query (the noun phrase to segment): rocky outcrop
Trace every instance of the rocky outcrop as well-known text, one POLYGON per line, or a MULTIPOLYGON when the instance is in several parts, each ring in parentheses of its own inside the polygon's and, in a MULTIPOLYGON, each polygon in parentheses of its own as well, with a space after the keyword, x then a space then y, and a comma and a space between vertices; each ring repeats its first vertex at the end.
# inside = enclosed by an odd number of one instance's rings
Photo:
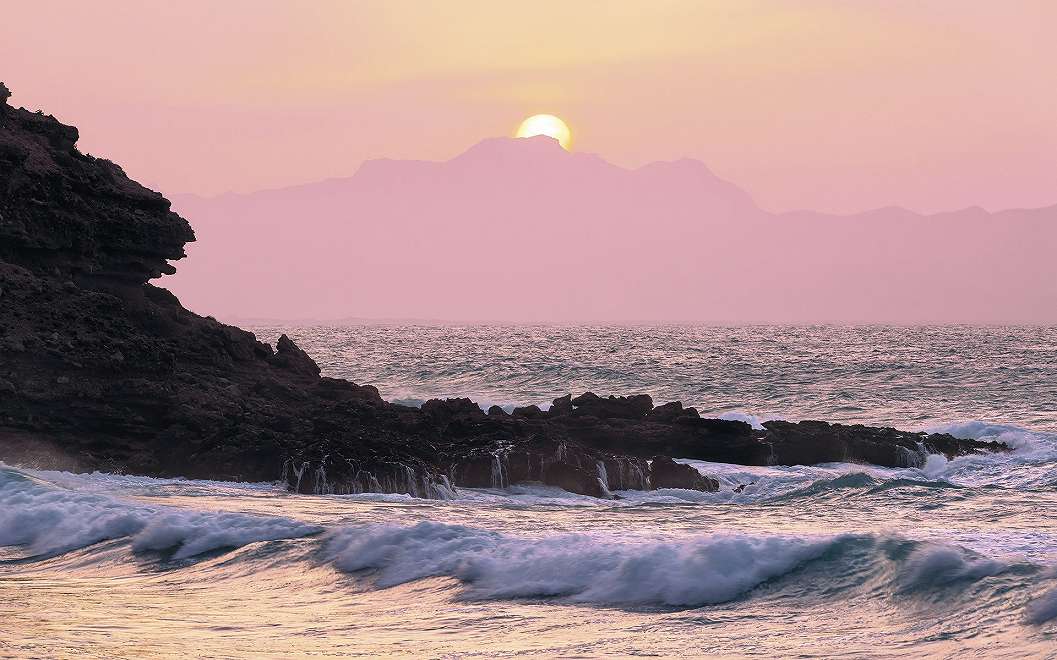
POLYGON ((556 414, 569 413, 583 417, 594 417, 600 419, 625 419, 632 420, 645 418, 653 409, 652 399, 647 395, 636 395, 625 397, 610 396, 606 398, 602 398, 589 391, 577 397, 569 399, 570 409, 564 406, 564 398, 556 400, 555 410, 556 414))
POLYGON ((718 480, 701 474, 698 470, 689 465, 677 463, 669 457, 657 456, 651 462, 651 481, 654 488, 673 488, 706 491, 717 491, 719 487, 718 480))
POLYGON ((141 284, 164 273, 176 272, 168 261, 184 257, 183 245, 195 238, 188 223, 170 210, 167 199, 129 179, 120 167, 109 161, 81 154, 76 148, 78 129, 58 123, 53 117, 10 107, 4 103, 0 105, 0 161, 3 165, 3 203, 0 225, 0 260, 19 265, 36 274, 77 282, 114 280, 122 283, 141 284))
POLYGON ((276 352, 270 359, 271 363, 283 369, 310 377, 320 376, 321 370, 311 357, 294 343, 286 334, 282 334, 277 341, 276 352))
POLYGON ((767 462, 773 464, 790 465, 848 461, 874 464, 891 467, 922 467, 929 454, 940 454, 950 458, 970 453, 985 451, 992 452, 1009 451, 1009 447, 1002 443, 960 439, 947 434, 933 434, 906 432, 890 428, 880 428, 857 425, 830 424, 822 421, 804 421, 797 423, 782 421, 770 421, 763 424, 766 430, 762 434, 762 441, 768 444, 773 451, 767 462))
POLYGON ((285 334, 274 348, 245 331, 187 311, 172 294, 148 281, 172 270, 194 233, 162 196, 131 181, 117 165, 77 151, 77 130, 45 115, 9 107, 7 89, 0 87, 0 460, 80 470, 102 470, 221 479, 284 480, 292 490, 307 493, 402 492, 425 497, 448 497, 456 487, 501 487, 534 481, 589 495, 606 496, 617 490, 669 487, 716 490, 718 483, 667 457, 752 464, 861 460, 886 465, 916 465, 929 450, 950 456, 1005 446, 857 426, 772 422, 758 431, 741 422, 707 419, 676 402, 655 407, 649 396, 601 397, 591 393, 557 398, 547 412, 531 405, 508 413, 495 406, 486 414, 469 399, 431 400, 418 409, 384 402, 374 387, 321 376, 318 365, 285 334))

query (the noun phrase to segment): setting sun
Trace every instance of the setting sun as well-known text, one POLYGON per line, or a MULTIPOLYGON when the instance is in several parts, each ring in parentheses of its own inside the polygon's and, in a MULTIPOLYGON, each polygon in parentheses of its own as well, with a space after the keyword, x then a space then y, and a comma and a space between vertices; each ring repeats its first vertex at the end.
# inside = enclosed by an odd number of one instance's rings
POLYGON ((562 119, 550 114, 538 114, 525 119, 519 127, 516 133, 516 137, 521 138, 543 135, 556 139, 563 148, 568 151, 571 147, 571 132, 568 126, 562 119))

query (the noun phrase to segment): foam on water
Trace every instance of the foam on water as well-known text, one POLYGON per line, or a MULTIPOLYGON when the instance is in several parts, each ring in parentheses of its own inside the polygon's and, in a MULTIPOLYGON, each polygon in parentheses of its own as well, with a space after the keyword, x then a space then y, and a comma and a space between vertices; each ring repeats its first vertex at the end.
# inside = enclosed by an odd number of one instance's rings
POLYGON ((348 528, 332 533, 326 549, 337 568, 350 572, 374 569, 379 586, 391 586, 431 576, 453 577, 468 585, 467 596, 481 598, 566 597, 578 601, 617 604, 692 605, 727 602, 769 579, 787 573, 803 562, 819 557, 833 544, 831 540, 776 537, 757 538, 735 535, 722 535, 685 542, 628 543, 582 535, 565 535, 536 539, 517 538, 464 526, 425 522, 409 527, 389 525, 348 528))
MULTIPOLYGON (((241 608, 254 608, 261 594, 272 594, 254 616, 266 627, 273 617, 289 618, 288 600, 303 602, 304 632, 316 630, 319 607, 344 607, 343 621, 369 633, 381 607, 393 610, 398 632, 443 617, 445 626, 490 635, 516 612, 574 631, 584 613, 555 611, 530 616, 526 608, 587 605, 609 611, 604 618, 636 612, 643 626, 663 625, 665 614, 692 608, 691 623, 679 633, 693 639, 717 633, 756 636, 763 621, 774 627, 793 613, 827 612, 824 629, 862 626, 862 612, 884 613, 870 634, 909 630, 910 639, 940 639, 979 627, 1040 645, 1057 618, 1057 575, 1044 548, 1057 546, 1054 536, 998 516, 1004 526, 976 528, 976 510, 937 510, 935 519, 950 519, 955 528, 927 531, 912 524, 904 533, 884 528, 877 516, 929 515, 916 501, 940 504, 971 496, 1003 500, 1003 489, 960 487, 899 470, 844 464, 798 468, 703 465, 724 482, 720 494, 672 489, 642 493, 623 491, 623 500, 602 500, 535 485, 493 489, 460 489, 457 500, 423 500, 404 495, 309 496, 277 494, 271 486, 0 469, 0 545, 23 549, 0 563, 0 594, 6 578, 28 569, 43 577, 28 594, 39 615, 54 605, 33 595, 50 584, 98 609, 93 593, 131 582, 148 591, 144 604, 126 595, 147 633, 159 589, 170 604, 198 593, 207 612, 241 592, 241 608), (145 563, 134 554, 161 551, 161 560, 145 563), (736 494, 732 488, 751 477, 757 484, 736 494), (827 532, 821 515, 839 524, 827 532), (251 514, 216 507, 246 508, 251 514), (793 518, 815 521, 806 527, 793 518), (70 574, 80 582, 62 582, 70 574)), ((236 616, 214 614, 218 626, 236 616)), ((1022 650, 1011 641, 1001 648, 1022 650)))
MULTIPOLYGON (((921 468, 891 468, 851 463, 834 463, 809 466, 744 466, 682 459, 703 473, 717 478, 721 486, 719 493, 689 497, 696 501, 754 502, 793 495, 812 495, 829 489, 845 487, 884 488, 893 483, 917 483, 924 486, 943 487, 968 487, 1039 488, 1057 484, 1057 434, 1029 430, 1014 426, 974 421, 932 427, 929 431, 947 433, 961 438, 1003 442, 1015 449, 1007 453, 977 453, 950 459, 938 454, 929 455, 921 468), (860 483, 849 481, 851 475, 859 475, 860 483)), ((621 493, 635 499, 650 498, 652 493, 638 495, 621 493)))
MULTIPOLYGON (((907 485, 942 488, 977 487, 987 486, 1025 489, 1044 488, 1057 484, 1057 434, 1033 431, 1015 426, 969 421, 932 427, 929 431, 950 433, 957 437, 1005 442, 1014 448, 1013 452, 972 454, 950 460, 939 454, 929 455, 921 468, 890 468, 853 463, 834 463, 809 466, 748 466, 683 459, 677 459, 718 480, 721 488, 713 493, 675 489, 661 489, 654 491, 613 491, 621 499, 601 501, 539 484, 514 485, 498 489, 458 489, 453 499, 482 503, 504 502, 523 505, 614 506, 634 506, 647 503, 668 504, 703 503, 744 503, 768 501, 778 498, 810 496, 841 489, 883 489, 907 485)), ((121 493, 141 496, 214 494, 224 491, 243 496, 256 494, 270 496, 278 492, 275 484, 232 483, 181 479, 165 479, 100 473, 80 474, 52 471, 34 470, 27 473, 55 485, 85 493, 121 493)), ((410 494, 385 495, 366 493, 341 497, 364 501, 400 501, 410 499, 410 494)))
POLYGON ((786 417, 770 415, 756 415, 738 411, 727 411, 716 416, 720 419, 738 421, 742 421, 749 424, 753 428, 759 430, 764 429, 764 422, 775 420, 783 420, 787 419, 786 417))
POLYGON ((48 556, 91 545, 100 541, 129 537, 136 551, 172 550, 174 558, 181 559, 218 549, 242 546, 251 542, 301 537, 320 532, 321 528, 285 518, 257 516, 226 512, 198 511, 179 508, 145 505, 91 492, 79 492, 44 484, 8 468, 0 468, 0 546, 23 546, 30 554, 48 556))
MULTIPOLYGON (((1030 574, 1041 572, 1036 566, 987 558, 958 547, 869 534, 789 536, 721 533, 679 539, 629 542, 621 537, 574 534, 521 537, 459 525, 425 522, 410 526, 383 524, 342 528, 327 534, 325 555, 341 571, 370 574, 377 587, 386 588, 430 577, 454 578, 463 585, 462 597, 474 599, 549 598, 609 605, 658 605, 683 607, 720 604, 744 597, 759 586, 792 578, 807 566, 821 562, 818 575, 811 575, 814 590, 826 591, 825 581, 843 581, 843 586, 888 597, 962 587, 1014 571, 1030 574)), ((1031 607, 1034 621, 1044 621, 1052 595, 1046 594, 1031 607)))

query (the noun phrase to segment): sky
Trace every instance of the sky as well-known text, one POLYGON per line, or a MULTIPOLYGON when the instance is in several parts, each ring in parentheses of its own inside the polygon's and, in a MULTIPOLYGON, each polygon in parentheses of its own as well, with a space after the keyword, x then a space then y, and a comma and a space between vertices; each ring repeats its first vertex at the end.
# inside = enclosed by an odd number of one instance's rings
POLYGON ((512 134, 523 117, 545 111, 563 117, 572 128, 576 151, 592 152, 625 167, 690 156, 748 191, 767 210, 813 209, 844 214, 893 204, 929 213, 978 205, 990 210, 1057 204, 1057 65, 1057 3, 1045 0, 726 1, 520 2, 421 0, 278 2, 274 0, 94 2, 37 1, 7 4, 0 22, 0 78, 11 87, 13 104, 43 110, 81 128, 80 149, 118 161, 132 177, 167 194, 242 192, 352 175, 364 160, 376 158, 447 160, 485 138, 512 134))

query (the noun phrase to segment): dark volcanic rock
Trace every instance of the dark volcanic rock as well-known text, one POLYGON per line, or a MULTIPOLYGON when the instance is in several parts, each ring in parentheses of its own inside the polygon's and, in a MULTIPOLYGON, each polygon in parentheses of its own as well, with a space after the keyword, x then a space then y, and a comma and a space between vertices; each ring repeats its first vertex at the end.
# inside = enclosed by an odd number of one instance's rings
POLYGON ((526 419, 538 419, 543 417, 543 413, 539 407, 535 405, 531 405, 527 406, 514 408, 511 414, 513 418, 526 419))
POLYGON ((574 408, 571 400, 572 396, 568 394, 561 397, 555 398, 552 402, 551 408, 547 411, 550 416, 558 416, 570 414, 573 412, 574 408))
POLYGON ((276 354, 271 359, 272 363, 295 373, 311 377, 319 375, 321 370, 310 356, 297 346, 285 333, 278 338, 276 354))
POLYGON ((195 238, 187 222, 169 210, 170 203, 164 197, 128 179, 120 167, 109 161, 81 154, 74 146, 79 136, 76 128, 61 124, 52 117, 10 107, 0 104, 0 166, 3 172, 3 188, 0 203, 0 259, 10 264, 17 264, 34 273, 76 282, 110 280, 139 285, 164 273, 176 272, 167 261, 184 257, 183 244, 195 238))
MULTIPOLYGON (((599 497, 609 497, 609 492, 607 463, 612 463, 614 483, 622 483, 617 459, 604 460, 596 453, 588 448, 563 442, 529 441, 509 450, 483 453, 457 460, 449 471, 455 484, 469 487, 488 488, 504 488, 515 483, 538 482, 559 487, 572 492, 599 497)), ((645 487, 644 482, 636 482, 645 487)))
POLYGON ((716 479, 702 475, 698 470, 688 465, 677 463, 669 457, 657 456, 651 462, 650 481, 654 489, 667 488, 675 488, 713 492, 719 490, 719 483, 716 479))
POLYGON ((597 497, 603 497, 609 495, 601 483, 597 474, 585 469, 565 463, 556 463, 544 474, 544 483, 572 492, 597 497))
POLYGON ((977 451, 1003 451, 1009 448, 1000 443, 956 439, 946 434, 929 434, 904 432, 889 428, 879 428, 856 425, 831 424, 819 421, 804 421, 795 424, 783 421, 770 421, 763 424, 767 431, 764 439, 774 450, 768 462, 786 465, 847 461, 869 463, 891 467, 921 467, 929 453, 944 454, 949 458, 977 451))
POLYGON ((357 421, 374 419, 384 406, 375 389, 319 377, 318 366, 289 339, 280 340, 277 352, 247 332, 186 311, 172 294, 146 282, 173 269, 168 260, 182 258, 184 244, 194 238, 187 221, 170 211, 167 199, 129 180, 117 165, 76 151, 77 130, 44 115, 10 107, 0 103, 0 377, 14 392, 0 396, 0 451, 6 460, 137 472, 223 478, 276 479, 284 460, 325 439, 359 444, 359 455, 398 460, 430 453, 413 436, 398 433, 399 413, 389 413, 389 423, 375 435, 357 421))
POLYGON ((640 419, 652 412, 653 406, 652 398, 645 394, 626 397, 609 396, 608 398, 602 398, 590 392, 588 392, 570 400, 576 415, 596 417, 602 419, 614 418, 633 419, 640 419))
POLYGON ((470 421, 481 417, 485 415, 477 404, 467 398, 456 398, 454 399, 432 399, 425 402, 421 408, 422 413, 439 422, 446 423, 456 420, 470 421))
POLYGON ((711 489, 712 482, 663 456, 752 464, 861 460, 887 465, 917 464, 926 450, 955 455, 1005 446, 857 426, 772 422, 761 432, 741 422, 701 419, 695 410, 673 402, 656 408, 648 395, 603 398, 592 394, 559 397, 546 413, 531 405, 507 414, 494 406, 486 416, 470 399, 430 400, 419 409, 383 402, 376 388, 321 376, 318 365, 284 334, 274 349, 248 332, 187 311, 172 294, 148 281, 174 269, 170 262, 184 257, 184 245, 195 238, 187 221, 171 211, 168 200, 130 180, 116 164, 77 151, 78 131, 49 116, 9 107, 7 89, 0 86, 0 460, 79 470, 128 471, 147 475, 285 481, 291 489, 304 493, 404 492, 427 497, 448 497, 457 486, 505 487, 513 483, 540 482, 603 497, 613 490, 671 486, 711 489))
POLYGON ((649 417, 652 421, 663 422, 670 422, 678 418, 686 416, 692 416, 697 417, 696 410, 692 408, 684 409, 681 402, 676 401, 663 404, 656 407, 649 413, 649 417))

